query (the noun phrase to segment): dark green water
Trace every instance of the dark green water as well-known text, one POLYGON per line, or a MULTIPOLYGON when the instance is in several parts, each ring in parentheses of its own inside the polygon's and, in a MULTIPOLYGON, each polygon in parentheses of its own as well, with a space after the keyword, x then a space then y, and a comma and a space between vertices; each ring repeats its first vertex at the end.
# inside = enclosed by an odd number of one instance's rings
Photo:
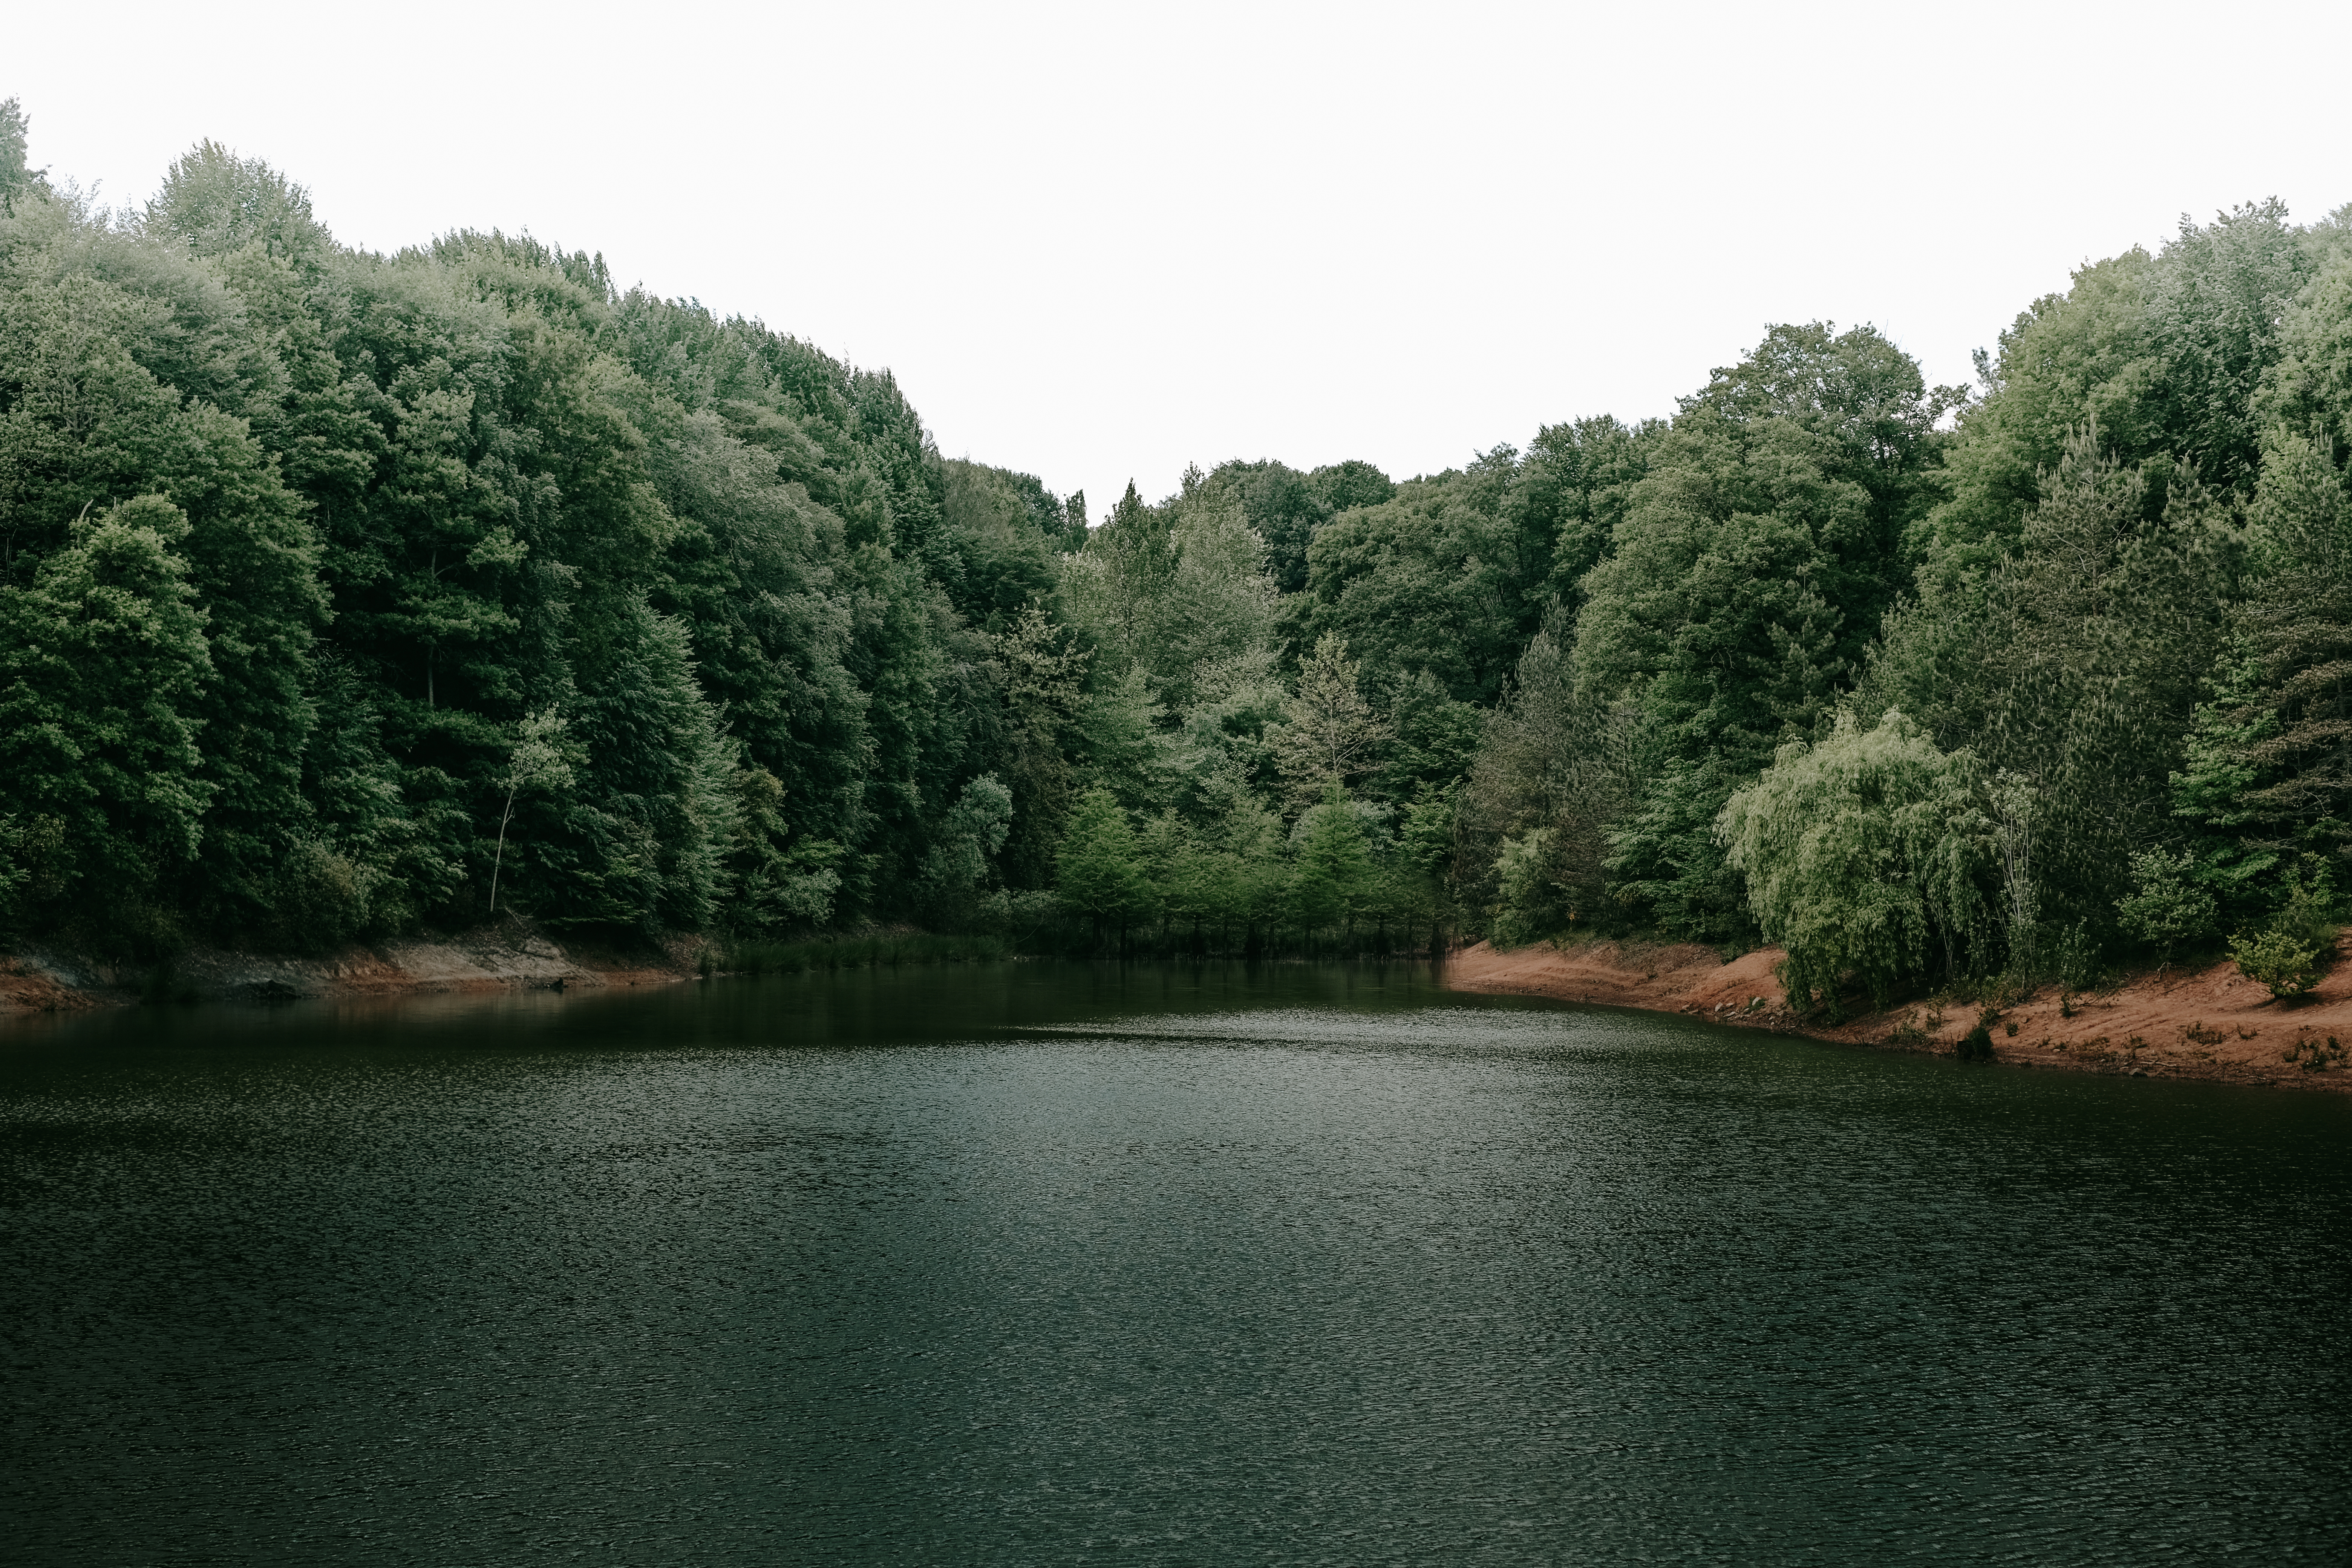
POLYGON ((2326 1096, 1987 1068, 1716 1030, 1675 1019, 1451 996, 1409 971, 1014 965, 382 1007, 154 1010, 0 1028, 0 1332, 5 1335, 0 1522, 13 1563, 2117 1563, 2352 1560, 2352 1101, 2326 1096))

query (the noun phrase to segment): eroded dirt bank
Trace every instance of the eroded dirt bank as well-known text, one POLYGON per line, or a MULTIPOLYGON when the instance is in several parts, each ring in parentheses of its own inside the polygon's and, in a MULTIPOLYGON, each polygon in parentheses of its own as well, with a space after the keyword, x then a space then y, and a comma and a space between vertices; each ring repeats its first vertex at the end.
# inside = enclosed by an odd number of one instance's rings
POLYGON ((319 958, 219 949, 194 949, 163 963, 112 963, 29 946, 0 959, 0 1014, 64 1010, 151 1001, 285 1000, 302 998, 667 984, 691 976, 698 953, 689 943, 624 951, 585 943, 564 944, 517 920, 441 940, 407 940, 352 947, 319 958))
MULTIPOLYGON (((2006 1010, 1990 1026, 1998 1061, 2013 1066, 2352 1090, 2352 935, 2338 943, 2336 962, 2316 993, 2293 1005, 2276 1001, 2227 962, 2206 968, 2137 975, 2112 991, 2075 995, 2066 1017, 2056 988, 2046 988, 2006 1010)), ((1500 953, 1483 942, 1450 958, 1447 984, 1472 992, 1531 994, 1686 1015, 1723 1024, 1894 1048, 1948 1054, 1979 1018, 1976 1005, 1916 1002, 1834 1026, 1794 1018, 1774 973, 1780 950, 1760 949, 1725 963, 1708 948, 1597 942, 1536 946, 1500 953)))

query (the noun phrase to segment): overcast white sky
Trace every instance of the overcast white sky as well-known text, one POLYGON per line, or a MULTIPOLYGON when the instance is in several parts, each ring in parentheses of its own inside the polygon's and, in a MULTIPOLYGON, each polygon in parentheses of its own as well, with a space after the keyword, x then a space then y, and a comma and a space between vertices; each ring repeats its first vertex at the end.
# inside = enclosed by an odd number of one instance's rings
POLYGON ((322 5, 118 4, 12 6, 0 83, 32 116, 33 159, 121 204, 144 200, 172 157, 205 135, 268 160, 311 188, 318 212, 344 241, 388 249, 457 226, 499 226, 604 253, 620 279, 748 315, 899 378, 947 452, 1035 472, 1058 493, 1083 487, 1097 518, 1131 476, 1153 498, 1171 490, 1186 463, 1273 456, 1302 467, 1360 456, 1403 478, 1583 414, 1659 415, 1780 320, 1874 321, 1922 360, 1932 381, 1968 381, 1969 353, 2081 261, 2166 238, 2179 216, 2277 194, 2305 221, 2352 199, 2344 103, 2352 5, 322 5))

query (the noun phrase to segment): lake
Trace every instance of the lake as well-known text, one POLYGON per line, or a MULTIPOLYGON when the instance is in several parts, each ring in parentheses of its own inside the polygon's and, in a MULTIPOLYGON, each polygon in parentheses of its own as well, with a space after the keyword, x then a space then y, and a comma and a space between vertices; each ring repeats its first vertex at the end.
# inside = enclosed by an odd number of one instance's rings
POLYGON ((2340 1563, 2351 1558, 2352 1099, 1965 1065, 1600 1009, 1449 994, 1425 968, 1019 963, 719 981, 648 991, 115 1012, 0 1025, 0 1331, 5 1342, 4 1521, 12 1563, 2340 1563))

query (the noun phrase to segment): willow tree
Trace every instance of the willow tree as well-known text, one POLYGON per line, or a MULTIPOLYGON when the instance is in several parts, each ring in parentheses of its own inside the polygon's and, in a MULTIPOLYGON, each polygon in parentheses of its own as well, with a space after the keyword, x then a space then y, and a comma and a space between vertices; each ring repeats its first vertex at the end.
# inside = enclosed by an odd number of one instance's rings
POLYGON ((1979 800, 1973 757, 1940 751, 1919 724, 1891 711, 1869 731, 1842 712, 1827 740, 1787 744, 1757 782, 1731 796, 1717 824, 1730 865, 1745 876, 1751 907, 1766 938, 1786 948, 1781 976, 1791 1002, 1838 1010, 1840 988, 1850 978, 1882 1005, 1898 984, 1927 970, 1933 943, 1949 973, 1961 963, 1979 917, 1980 882, 1991 859, 1994 833, 1979 800))
POLYGON ((1611 829, 1619 891, 1673 932, 1714 942, 1742 942, 1753 934, 1736 877, 1725 866, 1712 826, 1727 796, 1770 760, 1777 744, 1814 735, 1856 670, 1907 574, 1904 541, 1932 496, 1932 474, 1944 441, 1935 426, 1959 395, 1927 386, 1916 363, 1874 330, 1779 325, 1738 364, 1720 370, 1657 439, 1612 536, 1611 552, 1584 577, 1574 655, 1580 689, 1597 698, 1637 702, 1654 748, 1640 805, 1611 829))

